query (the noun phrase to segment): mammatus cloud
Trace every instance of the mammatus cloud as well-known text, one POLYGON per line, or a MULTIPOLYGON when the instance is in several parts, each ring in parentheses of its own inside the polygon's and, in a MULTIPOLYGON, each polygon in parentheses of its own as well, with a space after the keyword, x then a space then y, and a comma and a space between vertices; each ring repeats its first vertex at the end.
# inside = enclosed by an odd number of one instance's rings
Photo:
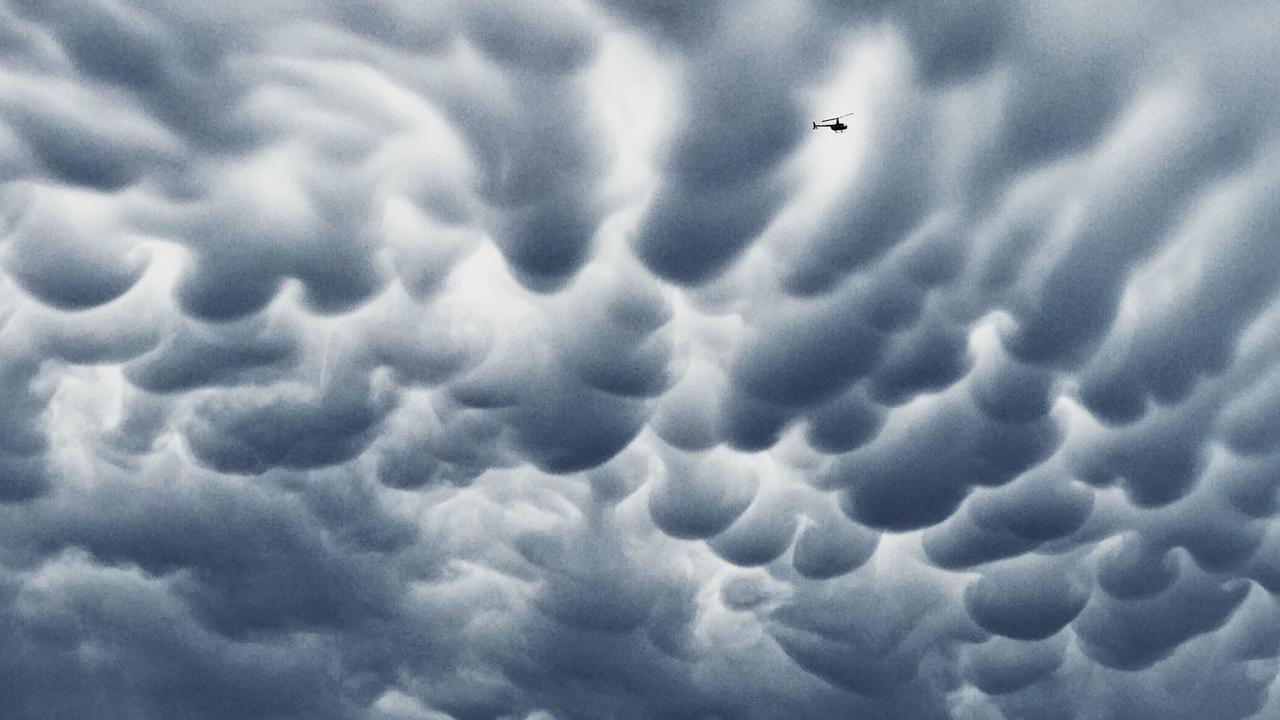
POLYGON ((1170 8, 1038 2, 635 2, 631 0, 227 3, 200 8, 167 0, 0 1, 0 647, 0 716, 19 718, 326 718, 364 720, 809 717, 962 720, 1273 718, 1280 712, 1280 373, 1280 137, 1275 3, 1170 8), (847 133, 811 132, 809 120, 849 112, 847 133))

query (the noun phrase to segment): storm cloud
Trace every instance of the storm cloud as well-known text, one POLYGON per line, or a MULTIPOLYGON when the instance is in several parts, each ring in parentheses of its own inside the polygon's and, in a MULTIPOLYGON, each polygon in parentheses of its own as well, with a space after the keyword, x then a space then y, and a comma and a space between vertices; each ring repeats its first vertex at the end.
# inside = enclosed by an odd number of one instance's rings
POLYGON ((948 720, 1270 719, 1280 714, 1280 106, 1280 6, 1262 1, 1210 7, 1121 3, 543 0, 180 3, 169 0, 0 0, 0 647, 0 716, 22 719, 129 718, 404 720, 767 719, 785 717, 948 720), (848 112, 843 134, 804 125, 848 112))

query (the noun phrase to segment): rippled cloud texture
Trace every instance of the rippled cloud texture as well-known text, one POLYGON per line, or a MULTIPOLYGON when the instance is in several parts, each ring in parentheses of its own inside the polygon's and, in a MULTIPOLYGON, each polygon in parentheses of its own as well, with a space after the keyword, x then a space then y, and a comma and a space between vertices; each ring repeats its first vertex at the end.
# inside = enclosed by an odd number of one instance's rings
POLYGON ((175 0, 5 0, 0 5, 0 709, 5 718, 480 720, 855 718, 859 720, 1266 719, 1280 714, 1280 43, 1280 4, 1232 3, 524 0, 373 0, 194 3, 175 0), (848 132, 811 131, 809 121, 844 113, 848 132))

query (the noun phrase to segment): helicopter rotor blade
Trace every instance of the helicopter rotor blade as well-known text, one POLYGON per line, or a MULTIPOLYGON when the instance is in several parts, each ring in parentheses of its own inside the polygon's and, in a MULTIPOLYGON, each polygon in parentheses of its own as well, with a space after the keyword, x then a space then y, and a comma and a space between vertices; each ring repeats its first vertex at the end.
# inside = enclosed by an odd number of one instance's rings
POLYGON ((821 120, 818 122, 835 122, 839 120, 844 117, 850 116, 855 113, 848 113, 834 117, 821 120))

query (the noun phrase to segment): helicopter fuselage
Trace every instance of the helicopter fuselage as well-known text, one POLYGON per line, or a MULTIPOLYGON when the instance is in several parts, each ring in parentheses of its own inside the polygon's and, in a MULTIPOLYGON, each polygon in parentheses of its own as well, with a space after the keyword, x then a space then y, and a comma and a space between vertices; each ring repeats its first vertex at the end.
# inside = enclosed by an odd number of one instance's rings
POLYGON ((813 123, 813 129, 824 128, 828 128, 835 132, 841 132, 847 129, 848 126, 842 122, 836 122, 831 124, 825 124, 813 123))

